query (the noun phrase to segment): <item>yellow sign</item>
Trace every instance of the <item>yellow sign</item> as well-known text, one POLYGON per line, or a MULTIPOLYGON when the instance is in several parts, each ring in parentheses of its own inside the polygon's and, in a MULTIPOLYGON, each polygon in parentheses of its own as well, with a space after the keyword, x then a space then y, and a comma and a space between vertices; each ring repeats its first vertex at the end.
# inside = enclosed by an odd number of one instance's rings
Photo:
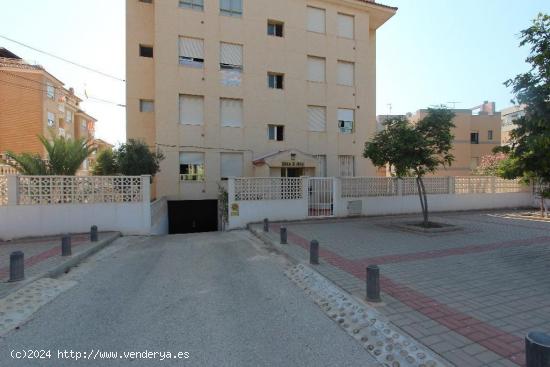
POLYGON ((235 203, 231 204, 231 216, 239 216, 239 205, 238 203, 235 203))

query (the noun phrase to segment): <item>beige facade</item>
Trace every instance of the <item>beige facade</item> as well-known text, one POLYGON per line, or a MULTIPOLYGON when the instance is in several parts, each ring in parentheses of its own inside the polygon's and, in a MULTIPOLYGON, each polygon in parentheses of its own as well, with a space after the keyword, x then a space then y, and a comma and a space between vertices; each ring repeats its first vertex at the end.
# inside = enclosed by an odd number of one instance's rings
POLYGON ((158 195, 174 200, 209 199, 217 197, 218 184, 224 176, 374 175, 376 170, 362 155, 364 143, 376 130, 375 96, 376 76, 376 30, 395 13, 396 9, 362 0, 250 0, 223 2, 216 0, 147 1, 127 0, 127 137, 143 139, 153 148, 160 148, 166 156, 157 179, 158 195), (230 8, 222 9, 220 4, 229 4, 230 8))
MULTIPOLYGON (((40 66, 30 64, 4 48, 0 48, 0 154, 10 151, 17 153, 25 152, 38 154, 45 158, 46 153, 37 136, 42 135, 46 137, 59 136, 70 138, 86 137, 88 139, 93 139, 95 119, 81 110, 79 105, 81 101, 74 93, 73 89, 65 89, 64 84, 40 66)), ((85 174, 87 170, 86 162, 80 174, 85 174)))
MULTIPOLYGON (((462 176, 471 175, 473 170, 478 166, 481 157, 492 154, 492 149, 500 145, 501 139, 501 117, 500 113, 494 111, 494 104, 486 102, 478 108, 480 112, 476 115, 472 109, 452 109, 456 116, 453 121, 455 127, 452 132, 454 136, 452 153, 455 159, 451 167, 444 169, 440 169, 434 174, 437 176, 462 176)), ((426 116, 427 110, 418 110, 411 118, 411 122, 416 122, 426 116)))
POLYGON ((516 106, 512 106, 501 110, 502 126, 501 145, 508 145, 509 143, 510 134, 511 130, 515 129, 516 126, 513 121, 525 115, 525 105, 518 105, 516 106))

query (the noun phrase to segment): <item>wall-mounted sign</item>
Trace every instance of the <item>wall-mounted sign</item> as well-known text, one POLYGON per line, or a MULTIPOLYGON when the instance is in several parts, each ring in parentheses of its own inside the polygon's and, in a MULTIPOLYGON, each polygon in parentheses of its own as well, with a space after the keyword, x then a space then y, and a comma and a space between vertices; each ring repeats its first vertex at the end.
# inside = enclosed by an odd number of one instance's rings
POLYGON ((239 216, 239 204, 237 203, 232 203, 231 206, 231 216, 239 216))
POLYGON ((294 161, 284 161, 280 164, 282 164, 282 167, 304 167, 305 165, 305 163, 304 162, 294 161))

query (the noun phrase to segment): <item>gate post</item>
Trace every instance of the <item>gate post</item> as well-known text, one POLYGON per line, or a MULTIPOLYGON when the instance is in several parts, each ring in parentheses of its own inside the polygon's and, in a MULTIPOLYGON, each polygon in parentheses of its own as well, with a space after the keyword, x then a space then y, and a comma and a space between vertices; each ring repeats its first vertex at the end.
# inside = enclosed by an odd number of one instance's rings
POLYGON ((307 219, 309 217, 310 201, 310 195, 309 188, 310 186, 309 177, 305 176, 301 176, 303 177, 300 177, 302 181, 302 203, 303 201, 305 207, 304 210, 305 215, 304 213, 303 219, 307 219))
POLYGON ((331 177, 332 181, 332 196, 333 216, 337 217, 341 217, 346 215, 347 214, 341 212, 341 207, 342 209, 343 205, 340 205, 340 201, 344 201, 342 199, 342 183, 341 178, 337 177, 331 177))

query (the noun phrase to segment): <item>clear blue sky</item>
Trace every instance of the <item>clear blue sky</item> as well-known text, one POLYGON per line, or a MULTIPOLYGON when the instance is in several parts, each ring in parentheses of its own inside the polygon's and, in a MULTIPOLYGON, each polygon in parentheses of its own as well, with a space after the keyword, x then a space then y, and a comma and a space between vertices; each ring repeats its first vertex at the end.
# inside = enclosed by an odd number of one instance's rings
MULTIPOLYGON (((539 11, 550 13, 550 0, 379 0, 383 3, 400 7, 398 14, 378 31, 377 70, 377 114, 389 113, 388 102, 393 105, 392 113, 404 113, 437 104, 458 101, 457 108, 472 108, 485 100, 495 101, 498 109, 508 106, 512 95, 501 83, 528 68, 524 61, 528 50, 518 48, 518 32, 529 25, 539 11)), ((0 34, 123 78, 125 74, 125 0, 0 0, 2 15, 0 34)), ((4 40, 0 39, 0 46, 6 47, 27 60, 38 62, 83 97, 84 88, 91 96, 125 104, 125 88, 123 83, 105 78, 72 66, 4 40)), ((110 104, 86 101, 83 108, 98 119, 97 136, 113 143, 122 142, 125 138, 125 110, 110 104)))

